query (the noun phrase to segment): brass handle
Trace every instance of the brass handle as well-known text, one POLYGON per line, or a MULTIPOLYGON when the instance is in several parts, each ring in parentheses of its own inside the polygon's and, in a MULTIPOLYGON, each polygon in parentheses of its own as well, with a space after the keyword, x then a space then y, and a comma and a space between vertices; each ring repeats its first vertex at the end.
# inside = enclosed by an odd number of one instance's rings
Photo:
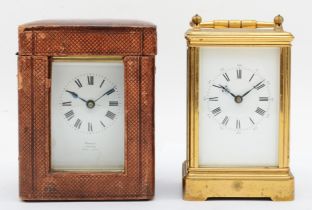
POLYGON ((267 22, 252 20, 216 20, 204 22, 202 24, 202 19, 199 15, 195 15, 192 19, 191 26, 195 28, 212 28, 216 29, 221 28, 247 28, 251 29, 262 28, 272 28, 277 29, 277 28, 281 29, 282 28, 283 18, 282 16, 278 15, 274 18, 274 22, 267 22))

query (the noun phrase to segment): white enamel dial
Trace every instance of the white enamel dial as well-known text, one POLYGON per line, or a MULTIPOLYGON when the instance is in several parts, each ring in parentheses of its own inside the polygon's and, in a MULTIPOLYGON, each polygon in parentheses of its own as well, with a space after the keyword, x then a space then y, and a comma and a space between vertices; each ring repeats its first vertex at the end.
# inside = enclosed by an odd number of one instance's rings
POLYGON ((75 60, 57 60, 52 62, 51 79, 51 167, 53 171, 119 171, 124 169, 124 139, 125 135, 124 98, 124 67, 122 61, 110 61, 98 60, 77 61, 75 60))
POLYGON ((199 166, 204 167, 276 167, 278 162, 279 121, 280 73, 280 49, 277 47, 243 47, 201 47, 199 54, 199 90, 198 101, 199 133, 198 137, 199 141, 199 166))
POLYGON ((256 129, 258 125, 262 120, 265 117, 269 116, 269 109, 270 103, 273 99, 270 95, 270 81, 268 81, 257 72, 241 65, 237 65, 226 69, 221 67, 220 74, 214 79, 208 81, 209 85, 207 93, 203 99, 207 104, 207 115, 215 120, 219 124, 221 129, 229 129, 233 130, 237 133, 239 133, 249 129, 256 129))

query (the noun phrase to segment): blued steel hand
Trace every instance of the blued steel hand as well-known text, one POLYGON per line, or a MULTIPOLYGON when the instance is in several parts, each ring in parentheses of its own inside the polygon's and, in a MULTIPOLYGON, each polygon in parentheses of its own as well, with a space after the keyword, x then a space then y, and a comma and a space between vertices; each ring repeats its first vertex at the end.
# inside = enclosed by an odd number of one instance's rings
POLYGON ((251 91, 257 87, 266 80, 263 80, 254 86, 248 91, 241 96, 243 97, 247 95, 247 94, 251 92, 251 91))
POLYGON ((115 92, 115 88, 111 88, 111 89, 107 91, 102 95, 93 102, 95 102, 102 98, 103 96, 113 94, 111 93, 115 92))
POLYGON ((235 98, 237 96, 232 93, 225 87, 219 84, 219 86, 215 85, 212 86, 219 88, 220 88, 224 90, 229 93, 229 94, 235 98))
POLYGON ((68 90, 64 90, 67 92, 71 94, 74 98, 78 98, 83 101, 86 102, 88 102, 86 100, 78 96, 78 94, 74 92, 68 90))

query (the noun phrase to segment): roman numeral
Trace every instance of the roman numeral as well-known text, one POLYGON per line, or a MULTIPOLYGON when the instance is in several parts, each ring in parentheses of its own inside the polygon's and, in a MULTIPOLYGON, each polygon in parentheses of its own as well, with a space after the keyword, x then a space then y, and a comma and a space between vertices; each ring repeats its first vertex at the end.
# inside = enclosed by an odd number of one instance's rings
POLYGON ((115 118, 116 114, 110 111, 107 111, 106 116, 107 117, 111 119, 112 120, 115 118))
POLYGON ((258 106, 255 112, 260 115, 263 116, 265 114, 265 110, 264 110, 259 107, 258 106))
POLYGON ((109 101, 109 106, 118 106, 118 101, 109 101))
POLYGON ((62 102, 62 106, 71 106, 72 104, 72 102, 70 101, 68 102, 62 102))
POLYGON ((236 120, 236 129, 240 129, 241 127, 241 125, 240 120, 236 120))
POLYGON ((94 76, 87 76, 88 84, 89 85, 94 85, 94 76))
POLYGON ((252 75, 249 80, 249 82, 252 80, 255 74, 252 74, 252 75))
POLYGON ((259 101, 268 101, 269 100, 268 97, 259 97, 259 101))
POLYGON ((113 88, 111 89, 108 91, 107 91, 106 95, 109 95, 115 92, 115 89, 113 88))
POLYGON ((74 126, 75 127, 79 129, 80 129, 82 122, 79 118, 78 118, 75 123, 74 126))
POLYGON ((227 73, 224 73, 223 76, 226 80, 226 81, 230 81, 229 77, 227 73))
POLYGON ((106 127, 104 123, 101 121, 100 122, 103 127, 106 127))
POLYGON ((255 124, 252 118, 250 116, 249 118, 250 122, 253 124, 255 124))
POLYGON ((210 96, 209 101, 218 101, 218 97, 211 97, 210 96))
POLYGON ((242 77, 242 71, 243 70, 239 69, 237 71, 237 79, 241 79, 242 77))
POLYGON ((88 131, 91 132, 93 131, 92 123, 90 122, 88 122, 88 131))
POLYGON ((213 113, 211 114, 215 114, 213 115, 216 116, 221 113, 221 109, 222 108, 218 107, 211 111, 213 113))
POLYGON ((74 117, 74 113, 73 110, 72 110, 68 111, 68 112, 64 114, 68 121, 72 119, 74 117))
POLYGON ((75 82, 80 89, 82 87, 82 85, 79 79, 75 80, 75 82))
POLYGON ((229 117, 227 116, 225 116, 222 122, 223 125, 226 126, 229 120, 229 117))
POLYGON ((255 86, 253 87, 258 90, 266 86, 264 85, 266 84, 264 84, 261 82, 259 83, 255 86))
POLYGON ((101 88, 105 81, 104 79, 103 79, 99 87, 101 88))

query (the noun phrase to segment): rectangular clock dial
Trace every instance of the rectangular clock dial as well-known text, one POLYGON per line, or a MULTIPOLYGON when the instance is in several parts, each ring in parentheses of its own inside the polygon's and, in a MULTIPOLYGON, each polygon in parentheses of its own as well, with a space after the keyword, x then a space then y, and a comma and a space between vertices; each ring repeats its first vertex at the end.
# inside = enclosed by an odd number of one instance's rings
POLYGON ((124 67, 122 61, 92 60, 84 61, 56 59, 52 62, 51 105, 51 166, 53 171, 122 171, 124 168, 124 106, 124 67))
POLYGON ((244 167, 267 166, 278 166, 279 112, 280 98, 279 100, 280 88, 280 48, 270 47, 201 47, 199 54, 199 115, 199 165, 202 167, 244 167))

